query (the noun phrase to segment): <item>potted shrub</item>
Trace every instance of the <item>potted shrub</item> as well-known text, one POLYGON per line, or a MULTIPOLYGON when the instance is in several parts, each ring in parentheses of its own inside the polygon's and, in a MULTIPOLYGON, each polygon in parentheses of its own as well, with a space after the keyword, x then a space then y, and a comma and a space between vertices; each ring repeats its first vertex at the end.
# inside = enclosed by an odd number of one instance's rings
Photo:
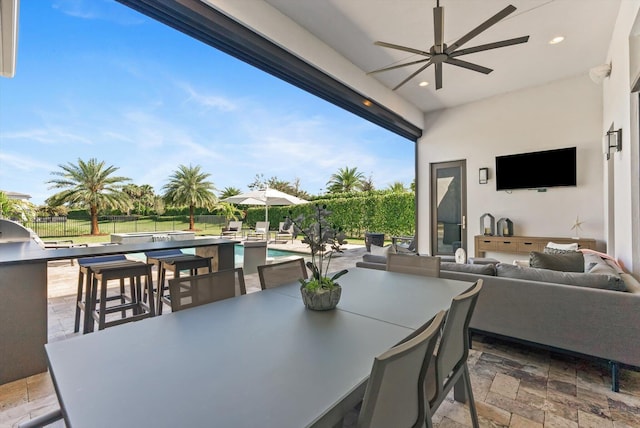
POLYGON ((305 280, 301 279, 301 291, 303 302, 307 308, 317 310, 327 310, 335 308, 339 301, 342 289, 336 280, 348 272, 346 269, 329 276, 330 263, 334 253, 342 253, 341 246, 346 244, 345 235, 341 230, 329 224, 327 218, 331 213, 323 206, 316 204, 311 222, 307 225, 303 214, 292 220, 291 215, 285 218, 284 230, 293 226, 294 235, 303 235, 302 242, 309 245, 311 252, 311 260, 305 264, 311 272, 311 277, 305 280), (328 247, 332 251, 327 251, 328 247))

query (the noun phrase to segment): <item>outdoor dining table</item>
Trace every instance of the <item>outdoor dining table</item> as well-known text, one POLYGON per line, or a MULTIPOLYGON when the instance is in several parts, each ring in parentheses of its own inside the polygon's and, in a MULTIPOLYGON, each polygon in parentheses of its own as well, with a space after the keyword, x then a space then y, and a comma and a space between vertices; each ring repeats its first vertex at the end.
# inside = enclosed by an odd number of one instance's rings
POLYGON ((46 345, 50 371, 67 426, 118 427, 152 426, 157 427, 191 426, 248 427, 257 425, 276 428, 332 426, 362 398, 374 357, 405 338, 441 310, 449 307, 452 298, 469 287, 471 283, 366 269, 354 268, 340 280, 343 287, 342 298, 336 310, 321 312, 304 309, 299 292, 299 284, 291 284, 116 327, 88 335, 46 345))

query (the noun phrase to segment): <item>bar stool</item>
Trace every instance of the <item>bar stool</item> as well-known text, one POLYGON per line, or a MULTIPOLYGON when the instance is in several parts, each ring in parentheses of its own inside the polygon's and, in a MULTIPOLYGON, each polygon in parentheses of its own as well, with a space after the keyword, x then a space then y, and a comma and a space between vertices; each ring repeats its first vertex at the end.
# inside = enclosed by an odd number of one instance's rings
POLYGON ((99 330, 109 327, 154 316, 155 312, 154 301, 150 298, 148 304, 143 302, 142 279, 144 277, 145 292, 152 296, 153 283, 151 265, 143 262, 125 261, 92 266, 93 284, 91 288, 92 297, 91 301, 96 302, 91 313, 94 320, 98 322, 99 330), (114 306, 107 307, 107 301, 111 300, 107 296, 108 281, 118 279, 121 283, 128 278, 131 289, 131 296, 127 296, 126 301, 114 306), (115 312, 122 312, 122 318, 106 321, 106 315, 115 312), (128 310, 133 311, 131 316, 125 315, 128 310), (100 294, 99 300, 97 299, 98 289, 100 294))
MULTIPOLYGON (((157 269, 157 275, 156 284, 161 284, 160 278, 161 274, 161 263, 163 259, 172 257, 181 256, 185 254, 179 249, 171 249, 169 250, 163 250, 149 251, 144 253, 146 257, 146 262, 151 265, 157 269)), ((144 301, 146 302, 147 296, 145 293, 144 297, 144 301)), ((156 292, 155 288, 153 292, 156 292)))
MULTIPOLYGON (((112 255, 110 256, 99 256, 82 258, 78 259, 79 271, 75 312, 74 332, 79 333, 81 313, 84 312, 83 327, 83 334, 88 332, 93 331, 93 321, 91 315, 92 306, 90 302, 91 292, 91 287, 93 280, 91 266, 100 264, 127 261, 126 255, 112 255)), ((124 283, 122 281, 120 291, 121 295, 124 295, 124 283)))
POLYGON ((162 307, 164 302, 171 307, 170 296, 165 296, 165 292, 169 288, 165 285, 166 279, 166 272, 169 271, 173 272, 174 278, 180 278, 180 271, 188 271, 191 276, 198 274, 198 268, 206 268, 210 274, 212 271, 212 257, 206 257, 195 255, 184 254, 170 257, 165 257, 160 260, 159 276, 157 290, 157 297, 156 306, 158 315, 162 315, 162 307))

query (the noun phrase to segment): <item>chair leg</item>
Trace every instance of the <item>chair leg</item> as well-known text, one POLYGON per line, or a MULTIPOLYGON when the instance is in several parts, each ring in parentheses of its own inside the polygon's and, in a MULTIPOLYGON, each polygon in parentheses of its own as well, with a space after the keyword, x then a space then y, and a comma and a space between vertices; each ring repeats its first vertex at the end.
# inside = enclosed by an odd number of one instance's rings
MULTIPOLYGON (((76 333, 79 332, 80 323, 81 307, 83 294, 83 290, 84 274, 80 270, 78 281, 77 294, 75 312, 74 332, 76 333)), ((85 296, 86 300, 88 296, 85 296)), ((86 304, 85 306, 85 312, 86 310, 86 304)))
POLYGON ((478 416, 475 405, 470 377, 468 367, 465 361, 463 371, 463 375, 465 386, 468 404, 471 416, 472 422, 472 426, 475 428, 479 428, 478 416))

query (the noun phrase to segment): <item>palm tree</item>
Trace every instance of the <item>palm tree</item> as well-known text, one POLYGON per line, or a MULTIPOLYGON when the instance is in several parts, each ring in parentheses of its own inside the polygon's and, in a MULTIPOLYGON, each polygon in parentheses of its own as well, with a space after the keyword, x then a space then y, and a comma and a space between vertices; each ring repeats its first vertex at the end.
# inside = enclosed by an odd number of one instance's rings
POLYGON ((393 193, 404 193, 407 191, 403 183, 398 181, 396 181, 388 186, 388 190, 393 193))
POLYGON ((222 191, 220 195, 220 199, 223 199, 237 195, 241 193, 241 190, 237 188, 233 187, 225 187, 222 191))
POLYGON ((225 202, 219 202, 214 209, 219 215, 225 216, 226 220, 231 220, 237 221, 242 215, 244 213, 233 204, 225 202))
POLYGON ((206 180, 211 174, 202 172, 200 166, 190 167, 180 165, 177 171, 170 177, 170 181, 163 188, 165 201, 175 206, 189 206, 189 230, 194 230, 194 211, 196 207, 201 207, 210 209, 214 208, 217 202, 217 198, 214 192, 216 189, 213 183, 206 180))
POLYGON ((112 175, 119 169, 113 166, 105 167, 105 163, 92 157, 88 162, 78 159, 78 164, 67 163, 66 165, 58 165, 63 171, 55 171, 50 174, 60 177, 49 181, 50 188, 61 188, 65 190, 53 195, 46 201, 48 205, 57 206, 67 203, 88 209, 91 217, 91 235, 99 235, 98 215, 101 210, 108 208, 127 210, 130 206, 130 199, 122 190, 125 182, 131 180, 126 177, 112 175))
POLYGON ((22 222, 25 222, 34 218, 36 214, 36 207, 31 203, 25 200, 9 198, 7 194, 1 191, 0 192, 0 218, 5 217, 11 219, 16 219, 22 222))
POLYGON ((363 184, 365 180, 364 174, 358 171, 356 166, 353 168, 345 167, 339 169, 337 173, 332 174, 327 184, 329 192, 334 193, 357 191, 362 190, 363 184))

